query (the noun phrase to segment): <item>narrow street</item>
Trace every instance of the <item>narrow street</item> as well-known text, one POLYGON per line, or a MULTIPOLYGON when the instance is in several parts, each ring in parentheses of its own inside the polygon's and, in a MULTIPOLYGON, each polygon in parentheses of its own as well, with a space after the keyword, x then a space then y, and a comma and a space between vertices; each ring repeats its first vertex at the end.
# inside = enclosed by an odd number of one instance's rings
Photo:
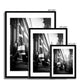
POLYGON ((55 74, 69 74, 69 72, 67 72, 64 70, 58 70, 60 71, 56 71, 55 74))
POLYGON ((48 66, 40 64, 39 63, 37 68, 34 67, 34 72, 50 72, 50 66, 48 64, 48 66))
POLYGON ((48 66, 44 67, 46 66, 39 66, 38 69, 39 72, 49 72, 50 71, 50 67, 48 66))
POLYGON ((12 63, 11 70, 12 71, 24 71, 28 70, 28 64, 25 63, 27 62, 21 62, 17 61, 17 62, 14 63, 16 64, 12 63))

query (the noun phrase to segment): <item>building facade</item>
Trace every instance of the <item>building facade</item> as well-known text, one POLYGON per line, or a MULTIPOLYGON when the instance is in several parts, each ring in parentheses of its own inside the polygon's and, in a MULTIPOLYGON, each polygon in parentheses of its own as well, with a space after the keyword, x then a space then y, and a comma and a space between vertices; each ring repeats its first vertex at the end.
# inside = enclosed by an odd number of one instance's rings
POLYGON ((45 36, 45 34, 33 34, 33 44, 34 44, 33 48, 34 52, 33 50, 34 54, 33 53, 34 57, 34 62, 35 60, 35 56, 37 55, 38 60, 41 62, 49 59, 50 55, 49 50, 49 46, 47 40, 45 36))
POLYGON ((20 61, 24 61, 29 59, 25 59, 28 58, 29 48, 29 27, 27 22, 25 18, 11 18, 10 21, 10 32, 11 30, 10 35, 11 33, 10 38, 11 38, 10 41, 11 41, 10 50, 11 56, 15 56, 13 57, 17 56, 17 60, 20 61), (25 57, 24 58, 24 56, 25 56, 25 57))

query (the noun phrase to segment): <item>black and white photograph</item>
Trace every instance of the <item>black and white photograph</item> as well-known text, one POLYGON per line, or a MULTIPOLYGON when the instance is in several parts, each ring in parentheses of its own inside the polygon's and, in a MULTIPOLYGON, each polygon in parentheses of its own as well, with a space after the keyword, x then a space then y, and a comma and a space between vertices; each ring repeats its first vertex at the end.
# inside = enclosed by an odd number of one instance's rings
POLYGON ((58 77, 67 78, 65 77, 70 78, 75 78, 75 74, 76 74, 75 70, 76 62, 75 60, 76 54, 75 46, 71 46, 70 44, 70 46, 66 46, 65 44, 65 46, 61 45, 62 46, 58 45, 60 46, 55 45, 57 46, 51 45, 51 77, 54 77, 52 78, 56 77, 57 78, 58 77))
POLYGON ((28 77, 29 65, 29 59, 28 61, 29 57, 29 28, 42 28, 46 29, 50 28, 54 28, 56 27, 55 23, 56 24, 55 18, 56 18, 55 16, 56 12, 54 11, 25 11, 21 12, 15 11, 7 11, 9 12, 5 12, 5 16, 6 24, 5 22, 6 26, 5 25, 6 29, 7 34, 6 32, 7 39, 6 42, 7 44, 6 49, 7 47, 7 52, 5 53, 6 57, 5 64, 6 62, 6 77, 28 77))
POLYGON ((50 45, 66 45, 67 41, 67 35, 66 37, 67 31, 66 27, 65 29, 56 28, 58 29, 49 29, 51 28, 47 29, 41 29, 35 28, 33 29, 32 27, 30 30, 29 28, 30 34, 29 38, 30 36, 30 47, 29 45, 30 49, 29 47, 30 51, 29 49, 30 53, 29 57, 30 55, 29 59, 30 57, 29 61, 30 59, 29 63, 30 61, 29 70, 29 76, 32 77, 50 77, 50 45))

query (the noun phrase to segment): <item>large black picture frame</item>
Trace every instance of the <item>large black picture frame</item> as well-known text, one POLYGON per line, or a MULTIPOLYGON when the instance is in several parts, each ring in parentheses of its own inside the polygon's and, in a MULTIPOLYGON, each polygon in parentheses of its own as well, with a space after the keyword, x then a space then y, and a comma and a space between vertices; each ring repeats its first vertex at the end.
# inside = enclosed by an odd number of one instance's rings
POLYGON ((4 42, 5 44, 5 50, 4 48, 5 52, 5 58, 4 56, 5 60, 4 58, 5 62, 5 72, 4 77, 7 78, 28 78, 28 75, 22 76, 21 75, 19 76, 20 75, 16 76, 12 75, 10 77, 7 73, 7 39, 9 35, 7 35, 7 31, 8 33, 7 29, 8 25, 7 27, 8 22, 7 24, 7 17, 8 19, 7 14, 12 14, 12 13, 16 14, 17 12, 17 14, 22 13, 26 14, 24 13, 28 14, 26 13, 53 13, 54 15, 54 28, 56 28, 56 11, 5 11, 4 15, 5 17, 5 25, 4 32, 5 36, 4 34, 5 38, 4 42))

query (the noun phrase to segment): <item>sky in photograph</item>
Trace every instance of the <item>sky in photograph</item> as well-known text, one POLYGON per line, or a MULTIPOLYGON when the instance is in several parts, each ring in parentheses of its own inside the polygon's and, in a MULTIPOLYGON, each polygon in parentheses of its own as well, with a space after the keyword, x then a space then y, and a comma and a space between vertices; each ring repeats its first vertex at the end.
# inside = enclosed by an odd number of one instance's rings
POLYGON ((55 33, 48 33, 50 34, 45 34, 48 44, 49 45, 54 44, 54 45, 58 43, 58 35, 55 33))
POLYGON ((44 28, 45 23, 44 25, 43 20, 44 22, 43 18, 31 18, 32 26, 34 28, 44 28))

